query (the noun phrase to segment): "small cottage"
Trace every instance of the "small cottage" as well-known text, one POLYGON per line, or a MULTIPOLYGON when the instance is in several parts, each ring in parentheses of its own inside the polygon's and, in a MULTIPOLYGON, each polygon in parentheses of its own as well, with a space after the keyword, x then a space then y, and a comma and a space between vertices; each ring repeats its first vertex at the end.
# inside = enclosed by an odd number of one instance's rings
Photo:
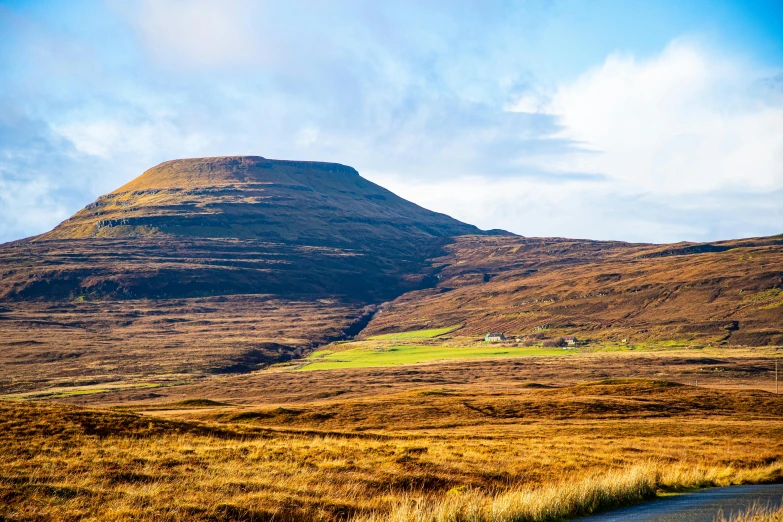
POLYGON ((565 336, 563 339, 565 344, 569 346, 572 346, 578 343, 578 339, 574 336, 565 336))
POLYGON ((503 333, 487 333, 485 337, 485 341, 488 342, 501 342, 506 340, 506 339, 503 333))

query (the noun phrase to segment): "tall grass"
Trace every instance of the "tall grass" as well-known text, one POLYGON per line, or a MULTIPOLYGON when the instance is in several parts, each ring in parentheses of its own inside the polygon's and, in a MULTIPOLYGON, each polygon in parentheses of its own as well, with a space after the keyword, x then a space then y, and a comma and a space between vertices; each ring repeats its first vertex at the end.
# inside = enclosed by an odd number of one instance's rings
POLYGON ((664 491, 721 485, 783 481, 783 422, 769 418, 780 411, 772 398, 761 405, 747 404, 747 395, 688 388, 614 384, 558 390, 536 390, 494 395, 422 394, 422 390, 364 401, 351 400, 314 403, 255 411, 222 405, 203 413, 200 408, 172 411, 188 419, 176 421, 107 410, 86 410, 53 404, 0 401, 0 519, 157 521, 276 520, 283 522, 470 522, 553 521, 636 503, 664 491), (670 417, 636 418, 649 410, 627 409, 634 397, 643 397, 658 416, 669 404, 688 405, 687 417, 672 408, 670 417), (735 414, 732 418, 702 414, 707 406, 735 414), (259 413, 258 420, 235 420, 239 413, 259 413))
MULTIPOLYGON (((513 489, 489 494, 478 490, 452 491, 438 498, 402 498, 399 504, 389 513, 374 513, 355 518, 356 522, 544 522, 556 521, 629 505, 655 497, 658 491, 702 487, 757 480, 780 471, 780 463, 765 469, 739 470, 712 467, 708 468, 672 466, 650 461, 628 468, 591 476, 575 481, 565 481, 543 486, 513 489)), ((776 522, 780 519, 769 518, 776 522)), ((757 519, 765 522, 769 519, 757 519)))
POLYGON ((744 512, 727 518, 722 513, 715 518, 715 522, 783 522, 783 506, 776 508, 758 505, 755 505, 744 512))

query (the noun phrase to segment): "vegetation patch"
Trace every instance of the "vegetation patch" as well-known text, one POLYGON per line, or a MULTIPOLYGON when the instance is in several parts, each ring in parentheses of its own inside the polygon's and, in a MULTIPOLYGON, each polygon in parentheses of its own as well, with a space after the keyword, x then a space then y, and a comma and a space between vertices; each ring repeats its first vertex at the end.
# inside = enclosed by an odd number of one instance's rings
POLYGON ((25 393, 0 396, 3 399, 55 399, 72 397, 84 395, 100 394, 114 391, 132 389, 142 389, 163 387, 167 385, 160 383, 136 383, 134 384, 123 384, 100 386, 57 388, 25 393))
POLYGON ((499 345, 489 345, 462 347, 448 346, 396 345, 388 347, 360 345, 361 346, 322 356, 316 352, 308 359, 309 363, 297 369, 297 371, 328 370, 346 368, 379 367, 405 365, 447 360, 473 358, 501 358, 543 356, 562 356, 573 352, 569 351, 549 349, 534 347, 518 347, 499 345))
POLYGON ((455 325, 447 327, 432 329, 419 330, 403 332, 378 335, 369 337, 368 340, 396 340, 419 339, 434 338, 454 331, 462 327, 462 325, 455 325))
POLYGON ((719 514, 714 522, 783 522, 783 506, 778 507, 755 504, 744 511, 734 516, 727 517, 724 513, 719 514))
POLYGON ((175 403, 175 405, 185 407, 201 407, 220 406, 224 406, 228 403, 216 401, 208 399, 188 399, 175 403))

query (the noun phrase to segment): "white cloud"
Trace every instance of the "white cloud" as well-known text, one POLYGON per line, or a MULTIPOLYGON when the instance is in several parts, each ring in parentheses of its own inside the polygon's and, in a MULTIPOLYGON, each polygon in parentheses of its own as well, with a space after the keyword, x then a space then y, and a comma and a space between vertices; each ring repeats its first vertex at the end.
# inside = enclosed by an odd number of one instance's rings
POLYGON ((30 230, 45 230, 53 224, 68 218, 70 213, 66 204, 57 201, 53 194, 56 188, 46 180, 39 178, 20 182, 6 179, 0 176, 0 217, 0 241, 22 238, 29 235, 30 230), (35 212, 31 212, 31 207, 35 207, 35 212))
MULTIPOLYGON (((65 125, 52 125, 52 131, 70 141, 78 152, 89 155, 108 159, 115 153, 122 140, 122 129, 112 121, 91 121, 84 123, 72 123, 65 125)), ((133 129, 134 134, 139 129, 133 129)))
POLYGON ((218 2, 207 0, 144 0, 131 4, 119 2, 114 4, 138 29, 152 57, 162 63, 182 67, 218 66, 224 68, 272 59, 284 49, 259 44, 268 37, 267 30, 258 20, 266 20, 263 3, 246 0, 225 0, 218 2))
POLYGON ((320 132, 318 128, 313 126, 306 126, 299 131, 297 141, 298 144, 303 147, 309 147, 318 142, 319 138, 320 132))
POLYGON ((403 197, 435 211, 443 212, 484 229, 500 228, 531 237, 560 237, 664 243, 680 241, 702 241, 779 234, 783 228, 783 189, 762 193, 713 191, 700 194, 698 198, 688 195, 620 193, 611 185, 573 180, 562 182, 547 182, 540 179, 461 177, 448 180, 412 179, 388 173, 362 172, 366 176, 403 197))
POLYGON ((546 92, 527 91, 506 110, 557 117, 560 128, 546 137, 579 143, 580 149, 561 149, 536 161, 550 174, 533 177, 460 176, 440 181, 422 179, 412 182, 388 171, 370 174, 377 181, 420 204, 486 228, 504 228, 524 235, 577 237, 662 242, 715 239, 780 233, 783 228, 783 94, 778 81, 764 81, 776 72, 759 70, 741 60, 712 53, 692 43, 676 40, 657 56, 645 61, 616 53, 575 80, 546 92), (596 173, 605 177, 598 183, 572 176, 557 176, 557 172, 596 173))
MULTIPOLYGON (((759 71, 739 60, 717 55, 688 42, 675 41, 658 56, 648 60, 638 60, 631 56, 611 54, 601 66, 589 71, 572 83, 557 88, 541 112, 559 116, 563 129, 558 136, 579 142, 586 149, 597 153, 563 156, 558 162, 562 168, 578 171, 603 173, 616 182, 618 190, 662 194, 698 193, 732 189, 767 191, 783 187, 783 93, 761 80, 770 75, 770 71, 759 71)), ((524 98, 513 110, 528 110, 532 103, 524 98)))

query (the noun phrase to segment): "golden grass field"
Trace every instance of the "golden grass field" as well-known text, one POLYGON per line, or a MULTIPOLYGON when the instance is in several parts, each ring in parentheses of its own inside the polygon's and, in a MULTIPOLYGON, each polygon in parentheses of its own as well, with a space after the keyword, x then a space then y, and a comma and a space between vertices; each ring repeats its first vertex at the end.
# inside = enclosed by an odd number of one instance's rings
POLYGON ((95 520, 468 521, 533 521, 556 520, 639 501, 662 493, 706 486, 783 480, 783 399, 773 394, 769 362, 779 353, 773 348, 753 350, 581 353, 570 356, 444 362, 393 367, 300 372, 279 367, 243 375, 223 375, 186 385, 160 388, 154 398, 130 389, 62 398, 58 401, 0 401, 0 517, 10 520, 95 520), (699 374, 699 387, 673 381, 689 382, 699 374))
POLYGON ((209 374, 252 370, 273 361, 295 357, 319 342, 336 337, 359 315, 361 308, 325 298, 305 300, 283 300, 267 295, 239 295, 235 296, 160 300, 89 301, 74 303, 21 302, 0 307, 0 394, 49 393, 53 387, 91 387, 99 389, 130 385, 140 388, 174 385, 195 380, 209 374))
MULTIPOLYGON (((664 245, 513 236, 501 231, 485 231, 417 206, 360 177, 353 168, 335 164, 267 160, 256 156, 168 161, 91 204, 46 234, 0 246, 0 521, 155 520, 315 522, 552 522, 703 486, 783 481, 783 399, 774 393, 774 361, 783 354, 783 236, 664 245), (487 332, 503 332, 515 342, 493 345, 481 342, 487 332), (563 336, 576 336, 584 342, 566 352, 559 347, 563 336)), ((748 520, 775 520, 776 514, 748 513, 748 520)))
POLYGON ((727 518, 725 515, 721 514, 716 518, 716 522, 783 522, 783 507, 778 508, 776 509, 761 505, 754 505, 745 511, 737 515, 727 518))

